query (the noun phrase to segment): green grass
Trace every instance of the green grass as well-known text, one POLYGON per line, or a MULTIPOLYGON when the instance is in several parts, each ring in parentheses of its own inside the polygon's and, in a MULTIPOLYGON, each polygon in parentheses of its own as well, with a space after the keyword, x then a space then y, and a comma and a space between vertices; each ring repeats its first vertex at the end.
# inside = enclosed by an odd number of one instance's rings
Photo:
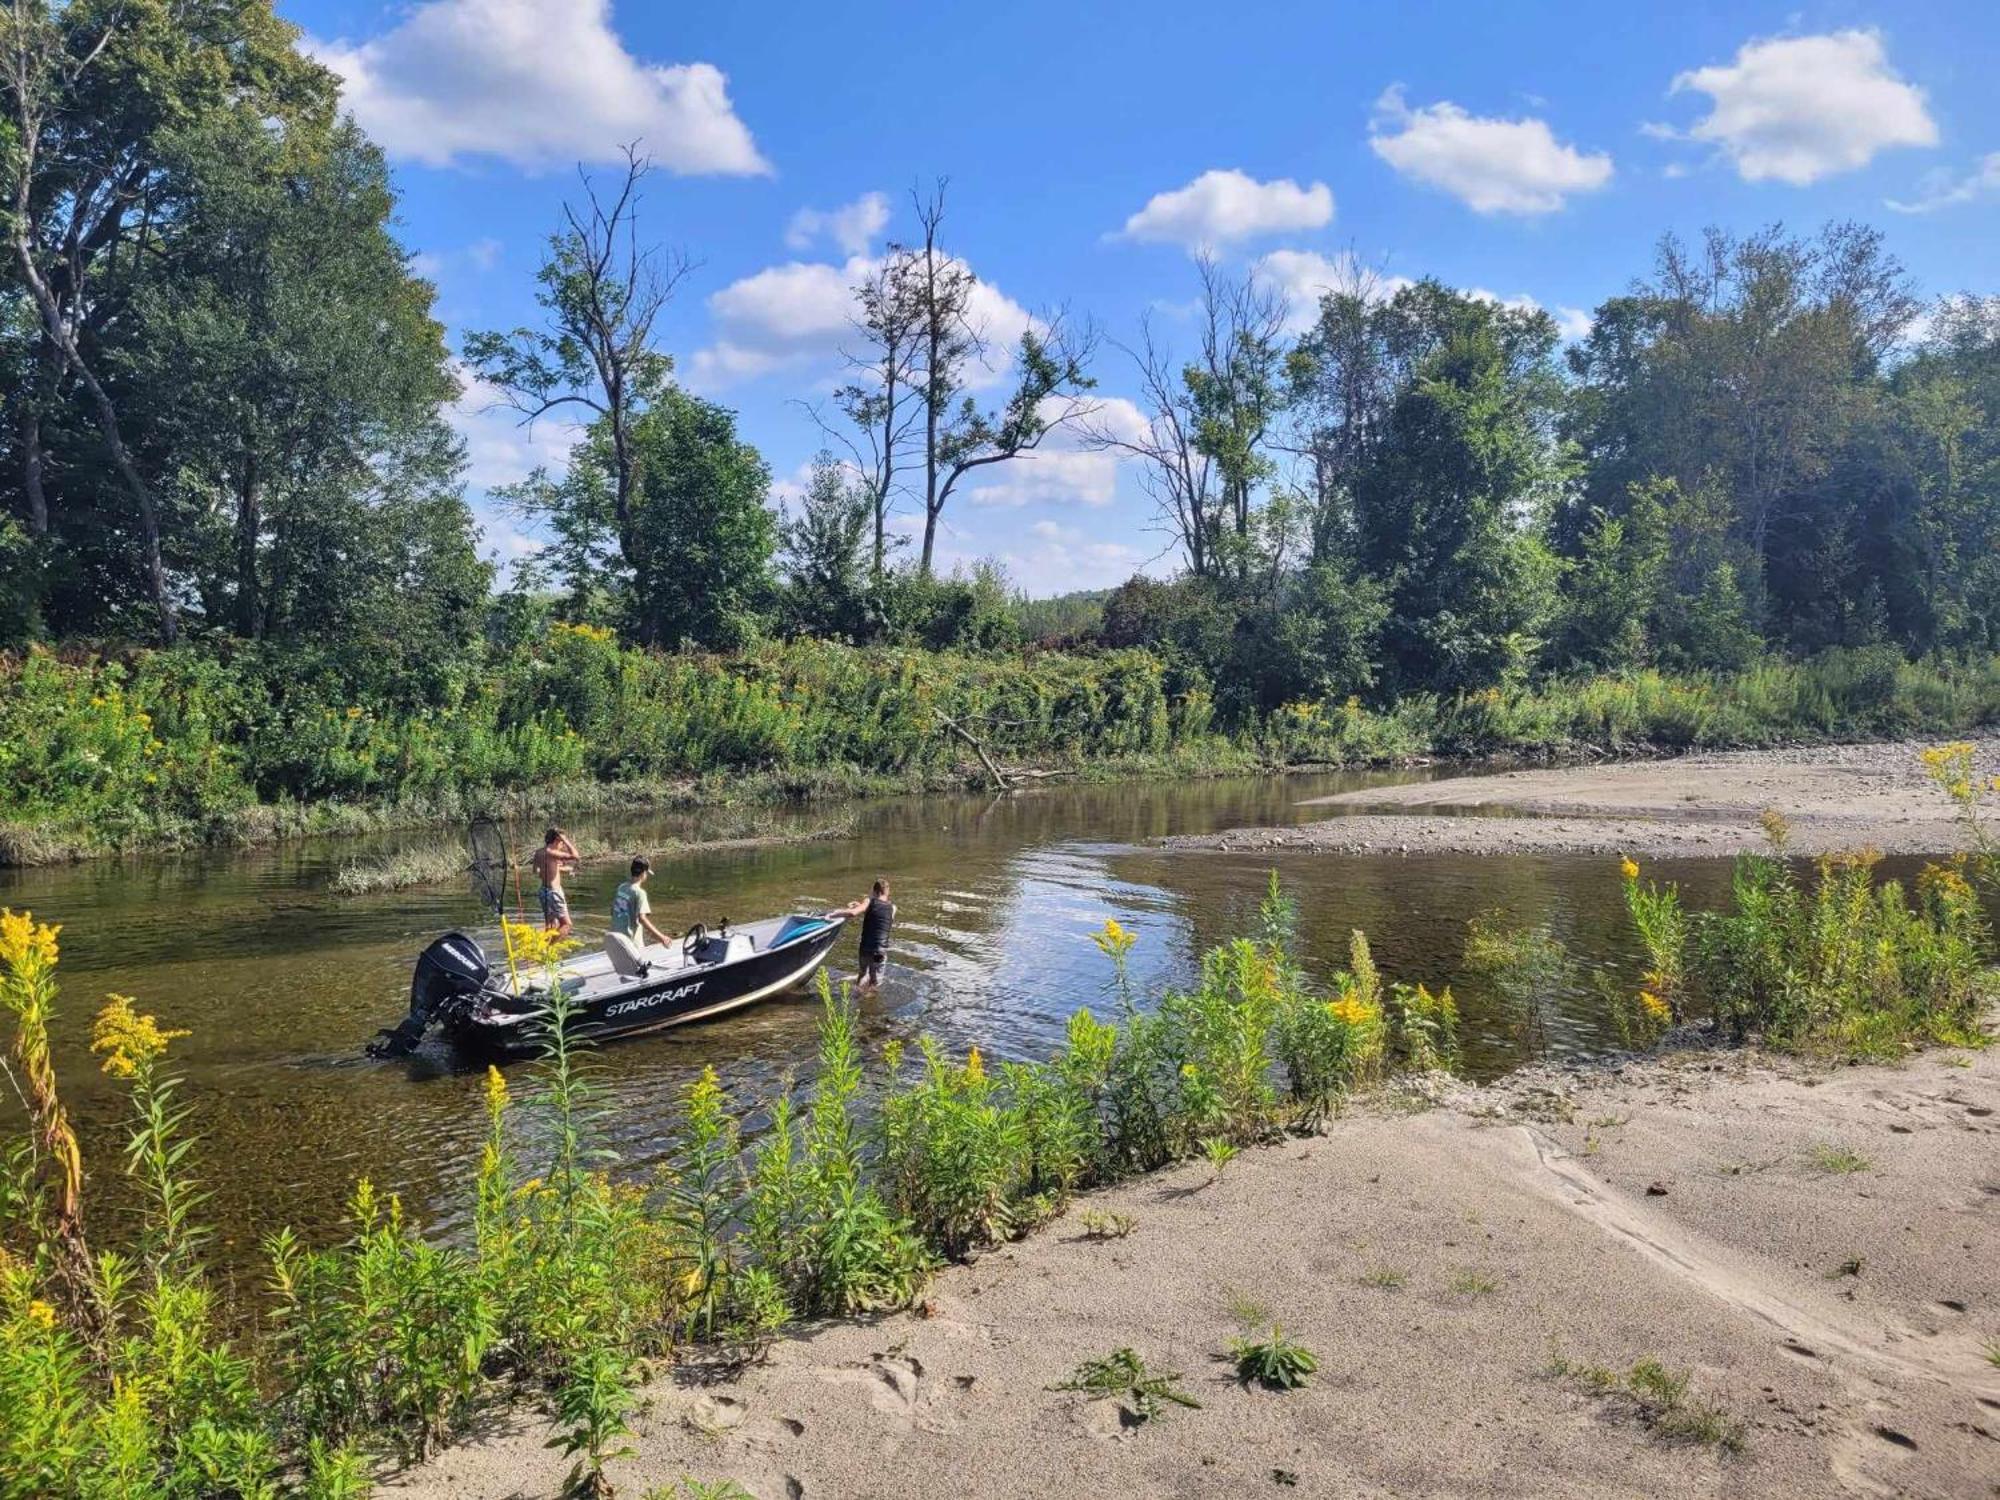
POLYGON ((1404 1288, 1408 1282, 1408 1274, 1401 1269, 1390 1267, 1377 1267, 1364 1272, 1359 1279, 1362 1285, 1385 1290, 1396 1290, 1404 1288))
POLYGON ((1500 1278, 1484 1271, 1469 1269, 1457 1274, 1451 1285, 1451 1291, 1463 1295, 1481 1296, 1495 1294, 1500 1290, 1502 1284, 1500 1278))
POLYGON ((1817 1170, 1832 1175, 1848 1175, 1872 1171, 1873 1163, 1869 1157, 1845 1145, 1834 1143, 1815 1143, 1807 1152, 1808 1161, 1817 1170))
POLYGON ((1712 1446, 1729 1453, 1741 1453, 1747 1442, 1747 1425, 1719 1406, 1692 1395, 1690 1372, 1672 1370, 1655 1358, 1642 1358, 1624 1372, 1600 1365, 1574 1361, 1552 1347, 1549 1376, 1570 1381, 1597 1397, 1621 1401, 1649 1433, 1664 1442, 1712 1446))

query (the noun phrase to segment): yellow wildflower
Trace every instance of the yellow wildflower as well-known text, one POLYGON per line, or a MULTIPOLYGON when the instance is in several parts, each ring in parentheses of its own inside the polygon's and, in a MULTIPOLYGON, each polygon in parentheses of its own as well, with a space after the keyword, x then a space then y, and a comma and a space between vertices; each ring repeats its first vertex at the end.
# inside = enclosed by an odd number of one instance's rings
POLYGON ((979 1081, 984 1079, 985 1075, 983 1060, 978 1048, 974 1046, 969 1049, 965 1065, 965 1075, 968 1081, 979 1081))
POLYGON ((1198 1070, 1194 1062, 1183 1063, 1180 1069, 1180 1074, 1183 1078, 1192 1079, 1197 1076, 1198 1070))
POLYGON ((47 1301, 36 1299, 29 1302, 26 1309, 29 1320, 44 1330, 54 1329, 56 1320, 55 1308, 47 1301))
POLYGON ((352 720, 357 719, 362 716, 363 710, 358 706, 349 706, 345 711, 345 715, 347 719, 352 720))
POLYGON ((1350 996, 1326 1003, 1330 1015, 1348 1027, 1357 1028, 1368 1026, 1379 1019, 1379 1010, 1357 998, 1350 996))
POLYGON ((1126 929, 1114 918, 1107 918, 1102 928, 1092 934, 1092 939, 1105 955, 1116 960, 1129 953, 1136 944, 1137 935, 1126 929))
POLYGON ((1658 1023, 1663 1024, 1671 1023, 1672 1013, 1670 1006, 1657 995, 1650 991, 1641 990, 1638 994, 1638 1000, 1650 1019, 1658 1023))
POLYGON ((36 923, 29 912, 15 912, 8 908, 0 908, 0 960, 15 968, 43 966, 53 967, 59 957, 57 938, 61 926, 36 923))
POLYGON ((1620 870, 1622 878, 1628 882, 1636 881, 1640 873, 1640 866, 1628 856, 1621 858, 1620 870))
POLYGON ((102 1071, 115 1077, 132 1078, 165 1052, 172 1040, 192 1034, 184 1029, 162 1030, 153 1016, 136 1012, 131 997, 112 994, 92 1025, 91 1052, 103 1055, 102 1071))
POLYGON ((489 1113, 497 1115, 507 1107, 509 1100, 508 1089, 504 1077, 496 1066, 489 1064, 485 1086, 485 1097, 489 1113))

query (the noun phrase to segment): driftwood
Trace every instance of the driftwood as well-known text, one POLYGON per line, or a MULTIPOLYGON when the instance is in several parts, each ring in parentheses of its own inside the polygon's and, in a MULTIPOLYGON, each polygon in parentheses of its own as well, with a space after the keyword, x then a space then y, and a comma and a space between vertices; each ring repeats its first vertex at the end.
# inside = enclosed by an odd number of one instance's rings
POLYGON ((1006 775, 992 759, 982 742, 957 720, 939 711, 936 716, 950 731, 973 748, 997 789, 1003 791, 1013 789, 1006 775))

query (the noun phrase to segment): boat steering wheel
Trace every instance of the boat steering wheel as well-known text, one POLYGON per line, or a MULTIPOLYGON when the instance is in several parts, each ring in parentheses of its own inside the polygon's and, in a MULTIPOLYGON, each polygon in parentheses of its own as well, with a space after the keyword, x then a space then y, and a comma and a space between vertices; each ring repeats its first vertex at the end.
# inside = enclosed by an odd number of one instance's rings
POLYGON ((683 937, 681 946, 684 959, 692 960, 697 949, 706 938, 708 929, 698 921, 689 927, 683 937))

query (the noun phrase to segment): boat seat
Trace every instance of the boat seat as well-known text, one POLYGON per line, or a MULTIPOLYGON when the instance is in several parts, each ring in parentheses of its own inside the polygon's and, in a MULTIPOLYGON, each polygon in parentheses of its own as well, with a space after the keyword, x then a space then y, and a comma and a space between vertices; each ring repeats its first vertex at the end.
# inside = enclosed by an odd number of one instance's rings
POLYGON ((633 941, 622 933, 613 931, 605 933, 603 947, 615 973, 621 978, 645 978, 649 973, 651 965, 642 956, 641 950, 633 941))

